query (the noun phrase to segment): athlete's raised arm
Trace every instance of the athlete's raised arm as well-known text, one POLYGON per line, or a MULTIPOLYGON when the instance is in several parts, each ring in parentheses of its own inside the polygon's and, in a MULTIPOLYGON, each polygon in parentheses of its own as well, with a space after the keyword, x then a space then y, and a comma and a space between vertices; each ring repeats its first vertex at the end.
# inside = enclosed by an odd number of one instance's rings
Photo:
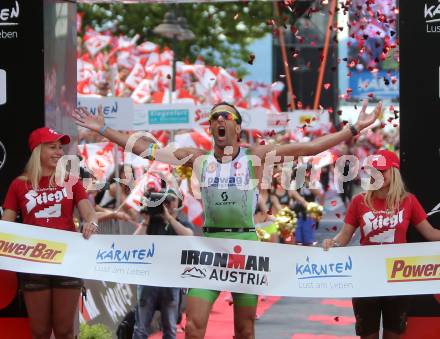
POLYGON ((148 137, 145 132, 138 135, 127 135, 109 127, 105 124, 104 117, 100 109, 98 109, 98 114, 92 115, 86 108, 82 107, 76 109, 72 115, 77 125, 87 128, 100 134, 111 141, 121 146, 126 150, 143 157, 174 165, 192 165, 193 161, 200 155, 204 154, 203 150, 192 148, 184 148, 172 149, 171 147, 159 148, 153 137, 148 137))
POLYGON ((364 100, 362 108, 357 121, 354 125, 348 124, 345 126, 340 131, 317 138, 309 142, 297 143, 291 143, 283 145, 271 145, 257 146, 253 148, 253 153, 263 159, 264 159, 267 153, 275 151, 277 156, 294 156, 295 158, 301 156, 315 155, 324 151, 344 141, 348 140, 358 133, 372 125, 380 115, 382 108, 382 103, 379 102, 372 113, 368 114, 366 112, 367 104, 367 100, 364 100))

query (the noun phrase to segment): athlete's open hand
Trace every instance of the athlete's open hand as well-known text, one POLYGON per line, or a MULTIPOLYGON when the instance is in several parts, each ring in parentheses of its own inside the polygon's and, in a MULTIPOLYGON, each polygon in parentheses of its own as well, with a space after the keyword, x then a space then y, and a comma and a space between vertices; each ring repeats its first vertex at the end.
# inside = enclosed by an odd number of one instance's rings
POLYGON ((72 115, 77 125, 87 128, 93 131, 98 132, 101 127, 105 125, 104 117, 101 106, 99 106, 97 115, 93 115, 84 107, 80 107, 74 110, 72 115))
POLYGON ((98 231, 98 225, 94 222, 84 222, 82 230, 83 237, 86 239, 89 239, 92 235, 97 233, 98 231))
POLYGON ((360 131, 364 129, 374 123, 380 116, 382 112, 382 102, 380 101, 376 106, 373 112, 369 113, 366 112, 367 107, 368 103, 368 100, 363 100, 362 108, 355 126, 359 129, 357 130, 360 131))

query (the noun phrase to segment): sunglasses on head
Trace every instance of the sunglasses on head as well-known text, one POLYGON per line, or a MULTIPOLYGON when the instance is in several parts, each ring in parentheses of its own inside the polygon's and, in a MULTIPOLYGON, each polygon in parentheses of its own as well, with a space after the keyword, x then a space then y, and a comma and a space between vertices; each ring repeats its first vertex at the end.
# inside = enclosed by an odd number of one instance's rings
POLYGON ((209 120, 210 121, 216 120, 221 116, 226 120, 233 120, 238 121, 238 117, 235 115, 233 113, 224 111, 225 112, 216 112, 210 115, 209 120))

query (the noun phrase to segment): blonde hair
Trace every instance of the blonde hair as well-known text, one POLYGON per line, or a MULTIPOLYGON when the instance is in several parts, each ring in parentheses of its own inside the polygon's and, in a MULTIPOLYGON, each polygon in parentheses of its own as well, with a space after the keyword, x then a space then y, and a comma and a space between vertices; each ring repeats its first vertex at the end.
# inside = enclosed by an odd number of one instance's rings
MULTIPOLYGON (((30 182, 31 186, 35 190, 39 188, 39 183, 42 177, 43 170, 41 164, 41 154, 42 144, 36 146, 32 152, 30 157, 26 165, 23 174, 19 178, 30 182)), ((49 180, 49 186, 55 186, 55 171, 51 176, 49 180)))
MULTIPOLYGON (((391 167, 391 176, 389 188, 386 199, 386 208, 391 211, 395 212, 399 210, 400 204, 407 195, 408 193, 406 189, 400 172, 397 168, 391 167)), ((372 202, 375 191, 369 190, 366 194, 364 198, 366 205, 372 210, 374 210, 373 204, 372 202)))

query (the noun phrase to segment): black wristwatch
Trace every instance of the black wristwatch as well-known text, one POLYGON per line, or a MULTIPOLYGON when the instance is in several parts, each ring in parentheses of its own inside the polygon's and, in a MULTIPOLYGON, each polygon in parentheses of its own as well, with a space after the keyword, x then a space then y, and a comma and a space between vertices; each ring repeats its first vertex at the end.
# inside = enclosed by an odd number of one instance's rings
POLYGON ((353 136, 355 136, 359 134, 359 132, 356 128, 352 123, 349 123, 347 124, 353 136))

